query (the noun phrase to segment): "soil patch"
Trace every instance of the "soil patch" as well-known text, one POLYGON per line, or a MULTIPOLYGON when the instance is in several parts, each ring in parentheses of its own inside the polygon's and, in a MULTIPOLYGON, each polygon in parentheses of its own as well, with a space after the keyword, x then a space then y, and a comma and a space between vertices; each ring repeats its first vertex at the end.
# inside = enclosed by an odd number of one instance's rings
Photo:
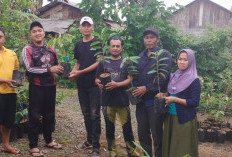
MULTIPOLYGON (((55 140, 63 145, 63 149, 57 151, 50 149, 44 147, 44 142, 42 134, 39 137, 39 148, 44 152, 45 156, 50 157, 89 157, 91 154, 91 149, 83 150, 77 150, 73 147, 78 143, 85 141, 86 134, 83 117, 80 107, 76 90, 58 89, 58 93, 62 91, 64 94, 69 95, 62 102, 62 103, 56 106, 56 127, 53 136, 55 140)), ((232 142, 228 141, 223 142, 225 143, 211 143, 207 142, 203 143, 199 143, 199 157, 232 157, 232 142)), ((122 133, 122 129, 120 127, 117 121, 116 128, 116 144, 118 155, 118 157, 126 157, 127 155, 124 141, 122 133)), ((28 150, 28 141, 27 136, 28 135, 24 134, 23 138, 17 140, 11 143, 12 145, 17 147, 21 149, 23 153, 18 157, 30 157, 28 150)), ((101 150, 100 148, 101 157, 105 157, 106 155, 107 146, 105 136, 105 124, 103 116, 101 116, 102 122, 101 120, 102 131, 100 143, 101 143, 101 150)), ((138 142, 137 137, 137 125, 135 117, 135 105, 131 105, 131 113, 132 123, 134 135, 136 139, 136 142, 138 142)), ((13 155, 1 152, 0 157, 11 157, 16 155, 13 155)), ((203 121, 204 116, 199 115, 198 118, 203 121)))

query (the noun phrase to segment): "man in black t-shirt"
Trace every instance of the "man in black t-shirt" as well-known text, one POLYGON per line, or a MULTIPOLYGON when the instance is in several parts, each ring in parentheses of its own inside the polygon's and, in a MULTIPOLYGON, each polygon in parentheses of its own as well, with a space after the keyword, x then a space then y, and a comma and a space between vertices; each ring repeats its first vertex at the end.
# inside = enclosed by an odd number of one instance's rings
POLYGON ((106 135, 108 146, 108 156, 112 157, 116 156, 115 139, 115 125, 116 115, 118 115, 121 125, 123 129, 123 133, 127 151, 129 156, 139 156, 139 154, 136 150, 136 146, 133 144, 134 138, 132 130, 129 104, 129 100, 125 90, 132 80, 132 76, 128 75, 128 69, 131 64, 126 62, 120 69, 123 59, 121 55, 123 45, 123 41, 120 37, 114 36, 108 40, 108 45, 110 45, 109 51, 110 53, 110 58, 107 58, 101 61, 98 66, 95 81, 101 90, 103 87, 99 78, 102 73, 107 72, 111 74, 111 82, 106 84, 105 89, 102 90, 101 100, 102 104, 102 109, 105 120, 106 128, 106 135))
POLYGON ((81 19, 79 28, 83 36, 83 40, 79 41, 75 44, 74 56, 77 61, 70 75, 69 79, 77 79, 77 84, 79 100, 82 112, 84 116, 84 120, 87 133, 87 139, 86 141, 75 146, 76 149, 84 149, 93 147, 92 157, 99 157, 99 151, 100 145, 99 140, 101 131, 100 110, 100 103, 99 96, 100 98, 99 88, 95 84, 95 77, 96 69, 98 65, 98 62, 96 62, 97 57, 95 54, 102 51, 102 49, 98 49, 96 50, 91 48, 91 43, 98 41, 102 41, 100 39, 95 37, 91 34, 94 29, 93 20, 89 17, 86 16, 81 19))

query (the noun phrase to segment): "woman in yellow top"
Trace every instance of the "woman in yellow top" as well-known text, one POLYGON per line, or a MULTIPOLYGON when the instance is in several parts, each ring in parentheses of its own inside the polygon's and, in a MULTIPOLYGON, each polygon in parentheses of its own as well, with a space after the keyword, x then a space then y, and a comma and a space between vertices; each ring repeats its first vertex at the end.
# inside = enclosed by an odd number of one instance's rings
POLYGON ((10 153, 16 154, 20 153, 20 150, 16 148, 11 147, 9 144, 9 140, 11 128, 12 128, 15 120, 16 106, 16 87, 11 83, 16 82, 12 80, 13 69, 14 70, 19 68, 19 65, 17 57, 17 56, 14 52, 8 49, 7 49, 3 46, 5 41, 5 36, 4 32, 2 28, 0 28, 0 128, 2 136, 2 151, 4 151, 10 153))

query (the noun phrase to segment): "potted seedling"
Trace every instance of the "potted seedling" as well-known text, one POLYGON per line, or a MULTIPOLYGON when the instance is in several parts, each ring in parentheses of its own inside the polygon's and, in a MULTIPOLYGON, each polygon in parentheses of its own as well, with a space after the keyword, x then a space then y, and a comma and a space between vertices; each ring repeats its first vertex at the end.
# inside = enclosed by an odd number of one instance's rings
MULTIPOLYGON (((151 67, 153 69, 147 73, 150 74, 156 73, 154 80, 153 81, 154 85, 156 82, 158 87, 158 91, 159 93, 161 92, 160 85, 160 79, 161 77, 165 79, 166 79, 165 73, 169 73, 166 69, 162 68, 168 65, 161 62, 170 59, 166 57, 159 58, 164 51, 164 49, 160 49, 159 51, 153 52, 151 53, 154 54, 150 57, 156 61, 151 67)), ((164 96, 162 97, 154 97, 154 108, 155 112, 159 113, 164 114, 167 112, 167 107, 165 105, 165 100, 164 96)))
POLYGON ((12 83, 14 84, 12 85, 17 86, 24 86, 25 82, 25 72, 24 72, 17 70, 13 70, 13 73, 12 80, 17 81, 12 83))
POLYGON ((69 75, 71 71, 71 64, 67 61, 69 61, 69 56, 65 56, 65 62, 62 62, 61 65, 63 68, 64 69, 62 75, 61 73, 61 78, 66 79, 68 79, 69 75))
MULTIPOLYGON (((141 57, 137 56, 131 56, 129 57, 125 57, 122 62, 120 66, 121 69, 125 64, 129 64, 128 69, 128 74, 131 76, 138 74, 138 72, 135 66, 134 65, 134 64, 138 64, 138 59, 141 57)), ((141 98, 133 95, 133 91, 137 89, 138 88, 134 87, 132 82, 131 81, 131 86, 130 88, 126 90, 126 92, 132 105, 135 105, 141 102, 142 100, 141 98)))
POLYGON ((55 46, 55 47, 58 51, 58 58, 62 58, 62 61, 63 61, 64 58, 64 62, 62 62, 60 64, 63 68, 64 69, 62 74, 60 74, 60 77, 64 79, 68 79, 69 75, 69 74, 71 71, 71 64, 69 62, 68 50, 70 45, 68 44, 71 43, 72 43, 72 36, 70 34, 66 34, 62 36, 60 33, 59 35, 52 39, 48 41, 47 47, 49 48, 55 46))
POLYGON ((22 138, 24 133, 25 127, 24 123, 26 122, 24 121, 27 121, 28 114, 28 110, 27 108, 23 108, 24 105, 22 104, 20 105, 21 109, 20 110, 16 112, 16 118, 15 116, 16 120, 16 128, 17 132, 16 135, 17 133, 17 138, 22 138))
POLYGON ((103 58, 103 70, 104 70, 102 74, 100 74, 99 79, 100 80, 102 85, 103 85, 103 90, 105 90, 105 85, 110 82, 111 82, 111 73, 107 71, 106 72, 105 63, 111 62, 106 58, 110 58, 108 50, 110 46, 108 44, 107 46, 108 34, 108 29, 105 27, 104 27, 101 32, 101 34, 97 33, 98 32, 93 32, 94 37, 95 36, 98 36, 102 41, 103 42, 97 41, 96 41, 90 44, 92 50, 98 50, 102 49, 102 51, 96 52, 94 56, 98 57, 97 58, 97 62, 101 61, 103 58), (102 43, 103 49, 101 46, 102 43))

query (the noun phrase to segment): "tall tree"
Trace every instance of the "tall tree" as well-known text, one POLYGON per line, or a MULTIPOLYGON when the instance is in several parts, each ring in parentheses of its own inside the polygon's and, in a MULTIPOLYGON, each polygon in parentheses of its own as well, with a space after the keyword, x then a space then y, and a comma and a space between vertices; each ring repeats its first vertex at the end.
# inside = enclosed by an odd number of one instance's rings
POLYGON ((167 19, 171 14, 172 9, 165 9, 164 3, 156 0, 106 0, 108 1, 102 0, 82 0, 80 6, 84 15, 92 16, 96 24, 95 26, 97 31, 101 30, 103 26, 103 19, 111 19, 123 25, 125 25, 125 29, 119 33, 123 38, 126 42, 123 50, 130 54, 136 54, 141 51, 144 47, 142 42, 142 33, 146 27, 151 26, 157 27, 161 35, 161 39, 160 46, 172 52, 178 50, 178 42, 176 38, 177 34, 177 30, 170 24, 167 19))

